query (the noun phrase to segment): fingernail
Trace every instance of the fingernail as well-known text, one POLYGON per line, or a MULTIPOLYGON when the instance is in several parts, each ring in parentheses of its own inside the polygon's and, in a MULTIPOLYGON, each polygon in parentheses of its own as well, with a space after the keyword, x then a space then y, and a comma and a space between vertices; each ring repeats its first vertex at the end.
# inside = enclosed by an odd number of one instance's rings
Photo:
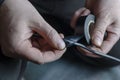
POLYGON ((96 37, 95 39, 94 37, 94 42, 96 46, 101 46, 102 42, 100 38, 96 37))
POLYGON ((62 39, 58 41, 58 49, 62 50, 65 49, 65 43, 62 39))

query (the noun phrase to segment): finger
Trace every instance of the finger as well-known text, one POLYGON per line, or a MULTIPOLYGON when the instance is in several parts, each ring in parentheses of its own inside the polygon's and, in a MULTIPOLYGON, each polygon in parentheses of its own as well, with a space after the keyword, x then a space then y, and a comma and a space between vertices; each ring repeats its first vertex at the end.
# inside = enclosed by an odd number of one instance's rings
MULTIPOLYGON (((107 38, 105 39, 100 47, 93 46, 90 48, 96 51, 101 52, 105 54, 107 54, 109 52, 119 39, 120 37, 120 32, 119 31, 120 29, 116 28, 113 26, 110 28, 108 28, 110 29, 106 31, 108 31, 107 36, 107 38)), ((80 51, 83 51, 84 54, 91 57, 99 57, 93 54, 92 56, 92 53, 83 49, 79 48, 80 51)), ((117 25, 117 27, 118 27, 118 26, 117 25)))
POLYGON ((77 10, 71 20, 71 25, 74 29, 77 19, 81 16, 85 16, 89 14, 90 14, 90 10, 89 10, 85 8, 79 8, 81 9, 77 10))
POLYGON ((48 51, 43 54, 43 55, 45 59, 44 63, 45 62, 46 63, 47 62, 51 62, 57 60, 62 57, 63 54, 65 53, 66 49, 62 50, 58 50, 48 51))
MULTIPOLYGON (((83 54, 90 57, 101 58, 97 55, 96 55, 93 53, 89 51, 79 47, 77 47, 78 51, 79 51, 83 54)), ((94 47, 90 47, 90 45, 89 48, 92 48, 90 49, 98 51, 98 49, 94 47)))
POLYGON ((18 55, 19 55, 23 58, 24 58, 28 60, 36 63, 41 64, 53 61, 58 59, 62 56, 65 51, 66 50, 58 51, 60 50, 47 51, 43 52, 40 50, 34 47, 32 47, 31 42, 28 40, 24 41, 19 47, 18 49, 17 47, 18 55))
POLYGON ((96 20, 95 27, 94 26, 94 31, 92 32, 92 36, 91 40, 92 38, 92 43, 97 46, 101 46, 102 42, 103 42, 103 40, 107 27, 111 24, 108 17, 100 16, 98 16, 96 20))
POLYGON ((107 39, 104 41, 103 42, 101 46, 101 51, 104 53, 108 53, 116 43, 119 39, 120 33, 118 28, 117 30, 113 30, 113 32, 111 31, 112 32, 108 32, 107 39), (115 31, 115 32, 114 33, 114 31, 115 31))
POLYGON ((60 36, 55 29, 54 29, 47 23, 42 24, 44 25, 39 25, 35 28, 37 29, 33 29, 38 32, 37 33, 41 35, 43 37, 44 37, 45 40, 53 47, 57 49, 61 50, 65 48, 65 44, 61 37, 60 36))
POLYGON ((59 34, 61 38, 64 38, 64 34, 61 33, 59 34))

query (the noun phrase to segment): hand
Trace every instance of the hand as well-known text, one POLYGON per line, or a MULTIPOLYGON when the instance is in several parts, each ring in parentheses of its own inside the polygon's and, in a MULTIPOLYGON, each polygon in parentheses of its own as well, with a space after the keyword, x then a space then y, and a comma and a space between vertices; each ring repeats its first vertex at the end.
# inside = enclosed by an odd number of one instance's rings
MULTIPOLYGON (((81 8, 77 10, 73 16, 73 18, 71 20, 71 26, 74 30, 76 27, 76 23, 79 17, 84 16, 86 16, 90 14, 90 10, 86 8, 81 8)), ((78 50, 84 54, 88 56, 97 57, 99 56, 94 55, 91 53, 83 49, 84 48, 77 47, 78 50)), ((79 33, 80 35, 82 31, 83 33, 82 28, 80 31, 79 29, 79 33)), ((77 31, 77 33, 78 33, 78 32, 77 31)))
POLYGON ((39 64, 49 62, 56 60, 62 56, 66 49, 63 48, 65 48, 65 44, 62 39, 62 38, 56 31, 56 30, 51 27, 41 16, 28 0, 5 0, 4 4, 1 6, 0 13, 0 45, 3 51, 3 54, 10 57, 19 58, 23 58, 34 62, 39 64), (39 34, 42 37, 40 38, 35 39, 32 37, 35 32, 39 34))
POLYGON ((74 13, 74 14, 71 20, 71 23, 70 24, 73 29, 75 29, 76 23, 79 17, 84 16, 88 16, 86 15, 90 14, 90 10, 84 7, 79 9, 74 13))
POLYGON ((92 43, 96 46, 96 49, 98 49, 102 52, 104 53, 108 53, 115 44, 119 39, 120 35, 120 8, 119 10, 120 6, 120 0, 114 0, 116 1, 110 0, 87 0, 86 3, 86 7, 91 10, 96 17, 95 29, 94 30, 92 34, 92 41, 91 39, 92 43), (103 40, 105 32, 107 32, 107 38, 104 40, 103 40))
MULTIPOLYGON (((120 7, 119 2, 120 4, 120 0, 113 1, 111 0, 106 0, 108 1, 102 0, 86 0, 86 8, 90 9, 90 10, 96 17, 96 23, 94 25, 95 27, 91 35, 91 39, 93 46, 91 46, 89 47, 100 52, 107 54, 119 39, 120 35, 120 9, 119 9, 120 7), (107 32, 107 36, 105 40, 104 38, 103 40, 105 32, 107 32)), ((90 52, 88 52, 80 48, 79 47, 80 52, 82 50, 82 52, 89 56, 96 57, 96 55, 92 55, 88 53, 90 52)), ((79 12, 76 13, 80 13, 77 15, 81 15, 81 13, 80 12, 82 12, 78 10, 79 12)))

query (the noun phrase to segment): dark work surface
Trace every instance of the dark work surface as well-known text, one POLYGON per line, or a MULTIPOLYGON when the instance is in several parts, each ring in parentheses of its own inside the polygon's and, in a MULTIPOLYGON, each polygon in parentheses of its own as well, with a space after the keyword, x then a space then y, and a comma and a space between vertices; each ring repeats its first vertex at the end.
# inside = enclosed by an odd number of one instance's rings
POLYGON ((76 58, 77 57, 72 54, 74 52, 70 50, 59 60, 51 63, 41 65, 37 65, 32 63, 29 63, 27 68, 26 71, 25 76, 26 80, 120 80, 120 66, 118 66, 110 68, 106 68, 93 66, 89 64, 86 63, 80 59, 76 58))
POLYGON ((0 53, 0 80, 16 80, 20 72, 21 62, 20 60, 10 58, 3 56, 1 50, 0 53))

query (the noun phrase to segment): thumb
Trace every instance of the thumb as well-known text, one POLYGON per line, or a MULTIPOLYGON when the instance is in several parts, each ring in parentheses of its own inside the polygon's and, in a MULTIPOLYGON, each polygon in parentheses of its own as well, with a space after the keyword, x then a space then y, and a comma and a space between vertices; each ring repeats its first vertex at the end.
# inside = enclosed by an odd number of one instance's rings
POLYGON ((99 16, 98 16, 96 20, 96 21, 93 33, 92 34, 92 43, 97 46, 101 46, 101 45, 103 41, 104 36, 107 28, 109 25, 110 21, 106 18, 99 16))
POLYGON ((41 35, 48 43, 49 44, 53 47, 57 49, 62 50, 65 48, 65 43, 64 42, 56 30, 49 25, 49 24, 45 22, 44 25, 40 25, 38 26, 36 32, 37 30, 37 33, 41 35))

